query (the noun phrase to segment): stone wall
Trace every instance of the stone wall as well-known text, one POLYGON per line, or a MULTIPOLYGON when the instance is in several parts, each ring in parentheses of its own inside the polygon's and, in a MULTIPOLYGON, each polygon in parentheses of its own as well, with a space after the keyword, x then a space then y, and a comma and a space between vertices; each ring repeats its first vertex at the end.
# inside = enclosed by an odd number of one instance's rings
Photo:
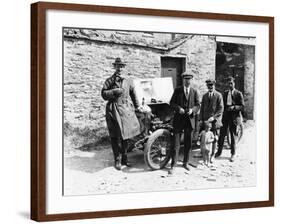
POLYGON ((245 114, 247 114, 247 118, 250 119, 254 119, 254 100, 255 88, 254 90, 255 82, 255 78, 254 80, 255 74, 255 46, 245 45, 245 52, 244 71, 244 89, 245 109, 245 114))
POLYGON ((228 89, 228 84, 227 79, 230 75, 231 76, 235 78, 235 88, 244 93, 244 60, 245 56, 244 49, 243 45, 230 43, 218 42, 217 41, 216 63, 216 85, 217 89, 221 92, 223 92, 228 89))
POLYGON ((186 57, 186 67, 192 70, 194 77, 192 85, 199 90, 200 96, 207 91, 205 81, 210 78, 215 79, 215 71, 216 49, 216 44, 215 37, 211 36, 190 35, 186 42, 174 49, 169 52, 169 54, 182 55, 186 57))
POLYGON ((106 78, 112 75, 114 71, 112 64, 117 56, 125 60, 127 65, 122 73, 126 74, 130 73, 133 78, 148 78, 159 77, 161 68, 160 61, 159 52, 146 49, 139 49, 135 47, 125 47, 121 45, 99 44, 92 42, 87 42, 83 40, 66 40, 64 44, 64 114, 65 122, 69 123, 73 126, 82 128, 86 126, 93 128, 101 127, 105 126, 104 118, 105 108, 105 102, 101 97, 101 89, 106 78))
POLYGON ((169 50, 126 44, 120 44, 109 42, 104 42, 68 37, 64 39, 64 112, 65 136, 71 135, 69 130, 87 135, 92 136, 87 140, 76 144, 77 146, 98 140, 98 138, 107 134, 105 119, 105 106, 106 102, 101 98, 101 89, 105 79, 112 75, 114 71, 112 64, 116 57, 121 57, 127 64, 123 73, 133 78, 149 78, 160 77, 161 71, 161 56, 179 56, 186 57, 186 67, 191 68, 194 73, 194 80, 193 84, 199 89, 201 94, 206 91, 205 82, 207 78, 215 78, 215 59, 216 45, 214 37, 189 35, 187 39, 178 46, 169 50))
POLYGON ((255 47, 251 45, 238 44, 230 43, 217 42, 216 63, 216 75, 217 89, 221 92, 225 91, 228 87, 227 81, 227 77, 231 76, 235 77, 235 88, 242 92, 244 96, 245 104, 243 115, 246 119, 254 119, 254 88, 255 66, 255 47))

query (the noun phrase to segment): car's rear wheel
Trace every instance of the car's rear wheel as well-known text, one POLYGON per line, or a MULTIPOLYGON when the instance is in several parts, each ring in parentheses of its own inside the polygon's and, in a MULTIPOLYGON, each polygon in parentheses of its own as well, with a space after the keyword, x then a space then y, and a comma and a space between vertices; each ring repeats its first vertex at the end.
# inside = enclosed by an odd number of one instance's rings
MULTIPOLYGON (((234 138, 236 139, 236 143, 237 145, 240 141, 243 135, 244 129, 244 127, 242 123, 238 125, 237 126, 236 132, 234 136, 234 138)), ((227 142, 230 147, 231 145, 231 137, 229 128, 228 127, 227 134, 227 142)))

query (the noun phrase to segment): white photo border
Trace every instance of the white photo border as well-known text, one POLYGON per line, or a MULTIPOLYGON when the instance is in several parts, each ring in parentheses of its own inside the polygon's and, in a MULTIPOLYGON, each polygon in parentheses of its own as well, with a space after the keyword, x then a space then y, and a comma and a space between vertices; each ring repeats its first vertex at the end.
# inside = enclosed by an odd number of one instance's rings
POLYGON ((200 205, 243 202, 262 201, 269 201, 269 137, 267 133, 269 133, 269 67, 269 24, 265 23, 200 19, 120 14, 55 10, 47 9, 46 15, 46 109, 46 180, 46 214, 58 214, 115 210, 126 209, 151 208, 177 206, 200 205), (101 29, 115 29, 137 31, 188 33, 237 36, 256 36, 255 75, 255 112, 257 148, 256 147, 257 159, 256 167, 257 183, 256 187, 217 189, 212 189, 181 191, 155 192, 100 195, 78 196, 62 196, 62 165, 63 157, 62 150, 63 140, 62 119, 63 115, 62 104, 62 88, 63 84, 62 75, 63 68, 62 53, 62 27, 83 27, 101 29))

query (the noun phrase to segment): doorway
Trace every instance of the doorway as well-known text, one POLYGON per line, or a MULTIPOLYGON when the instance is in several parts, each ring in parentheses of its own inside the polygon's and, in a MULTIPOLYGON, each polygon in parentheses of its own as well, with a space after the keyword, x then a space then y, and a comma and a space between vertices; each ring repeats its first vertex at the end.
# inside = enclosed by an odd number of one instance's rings
POLYGON ((249 119, 254 119, 254 92, 255 70, 255 45, 249 45, 238 43, 232 43, 220 41, 217 41, 216 60, 216 89, 222 93, 228 88, 228 84, 226 81, 227 77, 231 76, 235 78, 235 88, 242 92, 244 98, 245 104, 243 114, 244 118, 249 119))
POLYGON ((241 44, 229 43, 221 42, 217 42, 216 61, 216 87, 222 94, 228 87, 227 78, 231 76, 235 78, 235 88, 236 88, 244 94, 244 76, 245 78, 244 69, 245 55, 244 50, 244 46, 241 44))
POLYGON ((181 85, 182 85, 182 80, 181 75, 185 69, 185 58, 183 57, 175 57, 169 56, 167 57, 161 57, 161 77, 172 77, 173 83, 173 87, 175 88, 181 85))

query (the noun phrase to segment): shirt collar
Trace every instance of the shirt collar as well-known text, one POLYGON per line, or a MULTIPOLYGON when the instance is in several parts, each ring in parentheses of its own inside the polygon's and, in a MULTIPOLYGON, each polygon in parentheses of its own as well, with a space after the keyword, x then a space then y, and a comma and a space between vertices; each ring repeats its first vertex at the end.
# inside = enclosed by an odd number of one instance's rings
POLYGON ((114 76, 116 81, 119 81, 124 79, 124 77, 122 77, 120 73, 116 73, 115 71, 114 76))
POLYGON ((235 87, 233 90, 228 90, 232 93, 230 94, 233 94, 235 90, 235 87))
POLYGON ((190 86, 188 87, 184 86, 185 92, 186 90, 189 94, 190 90, 190 86))

